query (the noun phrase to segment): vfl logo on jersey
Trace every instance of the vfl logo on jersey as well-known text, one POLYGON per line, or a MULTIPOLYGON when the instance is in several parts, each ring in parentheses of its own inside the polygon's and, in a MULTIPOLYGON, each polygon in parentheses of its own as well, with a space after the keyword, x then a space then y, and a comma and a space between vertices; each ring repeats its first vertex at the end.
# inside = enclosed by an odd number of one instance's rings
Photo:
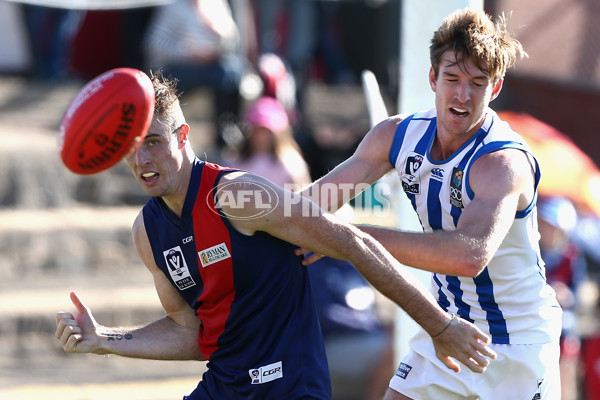
POLYGON ((411 152, 410 156, 407 158, 404 169, 401 179, 403 190, 408 193, 416 194, 420 194, 420 181, 417 172, 421 166, 423 162, 423 156, 417 153, 411 152))
POLYGON ((165 251, 163 253, 169 272, 174 283, 175 283, 179 290, 183 290, 195 285, 195 283, 191 276, 186 262, 180 247, 179 245, 173 248, 165 251))
POLYGON ((450 204, 458 208, 464 208, 462 200, 462 187, 464 171, 460 170, 454 166, 452 176, 450 182, 450 204))
POLYGON ((231 255, 225 243, 224 242, 217 245, 203 250, 198 253, 199 258, 201 263, 203 267, 206 267, 217 262, 231 257, 231 255))
POLYGON ((404 363, 401 363, 398 368, 395 375, 405 380, 412 369, 413 368, 409 365, 404 363))
POLYGON ((249 370, 249 374, 251 379, 251 384, 260 384, 272 381, 283 377, 282 364, 281 360, 278 362, 254 369, 249 370))

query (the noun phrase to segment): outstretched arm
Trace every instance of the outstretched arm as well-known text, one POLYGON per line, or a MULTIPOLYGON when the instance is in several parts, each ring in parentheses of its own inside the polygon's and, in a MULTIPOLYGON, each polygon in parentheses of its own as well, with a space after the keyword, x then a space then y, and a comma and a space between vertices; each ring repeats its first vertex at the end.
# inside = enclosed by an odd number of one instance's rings
MULTIPOLYGON (((489 363, 488 357, 494 357, 494 353, 486 346, 490 338, 473 325, 460 321, 453 321, 437 304, 433 296, 372 237, 331 214, 325 213, 315 204, 302 196, 291 192, 287 192, 266 180, 255 175, 244 173, 228 174, 222 179, 226 182, 236 181, 240 185, 226 185, 227 189, 233 191, 243 188, 246 192, 260 197, 260 201, 247 201, 244 207, 223 207, 222 210, 236 228, 244 234, 251 235, 258 231, 263 231, 294 244, 310 249, 325 255, 350 261, 373 286, 401 307, 434 338, 439 358, 451 369, 458 371, 459 367, 452 357, 476 372, 482 372, 489 363), (268 213, 264 213, 264 202, 266 198, 280 199, 270 204, 272 210, 268 213), (262 208, 257 208, 252 204, 260 204, 262 208)), ((231 193, 232 198, 238 198, 237 193, 231 193)))
POLYGON ((455 231, 406 232, 395 229, 373 226, 359 226, 381 242, 390 253, 404 265, 448 275, 475 277, 486 267, 504 239, 514 220, 516 212, 529 206, 534 196, 534 176, 530 159, 522 150, 505 149, 482 156, 472 166, 469 173, 469 182, 476 197, 464 208, 455 231))
POLYGON ((59 312, 56 317, 57 323, 56 336, 64 350, 69 353, 115 354, 127 357, 166 360, 205 360, 198 347, 198 332, 200 321, 189 306, 172 286, 153 261, 150 247, 140 213, 134 225, 134 240, 141 257, 152 273, 159 297, 167 315, 163 318, 144 326, 132 328, 107 327, 97 323, 89 309, 75 292, 71 292, 71 299, 77 311, 76 315, 66 312, 59 312))

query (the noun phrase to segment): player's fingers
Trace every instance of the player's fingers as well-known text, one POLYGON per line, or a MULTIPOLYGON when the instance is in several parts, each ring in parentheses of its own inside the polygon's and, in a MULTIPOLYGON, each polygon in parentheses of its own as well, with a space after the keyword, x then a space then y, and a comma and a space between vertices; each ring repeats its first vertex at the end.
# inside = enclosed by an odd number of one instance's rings
POLYGON ((75 291, 71 291, 70 296, 71 300, 76 307, 79 312, 88 312, 88 308, 87 307, 83 302, 75 291))
POLYGON ((469 359, 470 362, 474 364, 479 368, 486 370, 490 363, 490 360, 481 354, 477 352, 469 359))
POLYGON ((451 358, 449 357, 445 357, 440 360, 446 365, 446 367, 449 369, 457 373, 459 373, 461 368, 459 364, 451 358))
POLYGON ((488 346, 486 345, 481 345, 477 347, 478 354, 479 353, 483 355, 483 356, 488 357, 494 361, 497 357, 497 353, 488 346))
POLYGON ((317 261, 323 257, 323 255, 315 253, 307 257, 302 260, 302 265, 307 266, 317 261))
POLYGON ((304 248, 299 247, 295 249, 294 252, 296 256, 301 256, 310 253, 311 251, 304 248))
POLYGON ((80 327, 76 325, 75 321, 67 320, 60 323, 62 329, 57 330, 57 338, 62 345, 68 342, 69 338, 74 335, 80 335, 82 331, 80 327))
POLYGON ((65 328, 71 324, 76 324, 75 320, 74 322, 74 317, 69 313, 60 313, 58 314, 57 315, 57 325, 55 333, 55 337, 59 339, 61 338, 64 332, 65 328))
POLYGON ((73 334, 68 337, 66 341, 63 345, 63 350, 66 352, 74 352, 76 351, 78 342, 82 339, 82 335, 80 334, 73 334))
POLYGON ((486 371, 489 364, 489 360, 480 356, 475 356, 475 358, 471 358, 467 360, 464 361, 463 364, 472 371, 476 373, 482 373, 486 371))
POLYGON ((74 319, 74 317, 71 313, 65 312, 59 311, 61 312, 57 312, 56 317, 56 321, 57 325, 59 324, 61 320, 68 319, 74 319))

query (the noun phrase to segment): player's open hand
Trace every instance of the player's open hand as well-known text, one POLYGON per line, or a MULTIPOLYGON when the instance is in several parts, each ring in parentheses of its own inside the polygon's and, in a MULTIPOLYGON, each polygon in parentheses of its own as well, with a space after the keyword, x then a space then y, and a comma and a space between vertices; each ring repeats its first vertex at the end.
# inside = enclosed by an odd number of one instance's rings
POLYGON ((490 340, 489 336, 484 333, 474 325, 456 316, 447 328, 438 336, 432 338, 437 357, 450 369, 460 373, 460 366, 456 361, 460 362, 474 372, 479 373, 484 372, 490 363, 490 359, 496 359, 496 353, 488 347, 490 340))
POLYGON ((92 352, 96 349, 98 340, 96 335, 97 325, 89 309, 81 300, 74 291, 70 293, 71 299, 77 310, 77 316, 75 317, 70 312, 58 312, 56 316, 57 327, 55 335, 65 352, 70 353, 85 353, 92 352))

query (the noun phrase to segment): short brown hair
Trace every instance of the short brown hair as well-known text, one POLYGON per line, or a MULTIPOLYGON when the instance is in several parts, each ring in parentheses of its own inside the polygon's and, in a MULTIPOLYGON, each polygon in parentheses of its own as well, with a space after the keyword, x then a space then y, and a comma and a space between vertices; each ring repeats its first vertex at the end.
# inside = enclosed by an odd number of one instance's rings
POLYGON ((439 28, 434 34, 431 40, 430 55, 431 64, 437 77, 443 53, 449 50, 453 50, 458 64, 465 59, 471 58, 479 68, 489 76, 494 83, 504 77, 507 69, 514 65, 518 58, 528 57, 520 42, 509 34, 507 30, 507 19, 503 13, 495 23, 485 12, 467 8, 460 10, 456 10, 445 18, 439 28))
POLYGON ((181 111, 179 99, 181 95, 177 90, 177 79, 164 76, 162 70, 158 70, 156 71, 150 71, 149 76, 153 85, 155 94, 155 99, 154 116, 159 118, 164 123, 174 129, 179 127, 185 120, 182 121, 183 115, 181 111))

